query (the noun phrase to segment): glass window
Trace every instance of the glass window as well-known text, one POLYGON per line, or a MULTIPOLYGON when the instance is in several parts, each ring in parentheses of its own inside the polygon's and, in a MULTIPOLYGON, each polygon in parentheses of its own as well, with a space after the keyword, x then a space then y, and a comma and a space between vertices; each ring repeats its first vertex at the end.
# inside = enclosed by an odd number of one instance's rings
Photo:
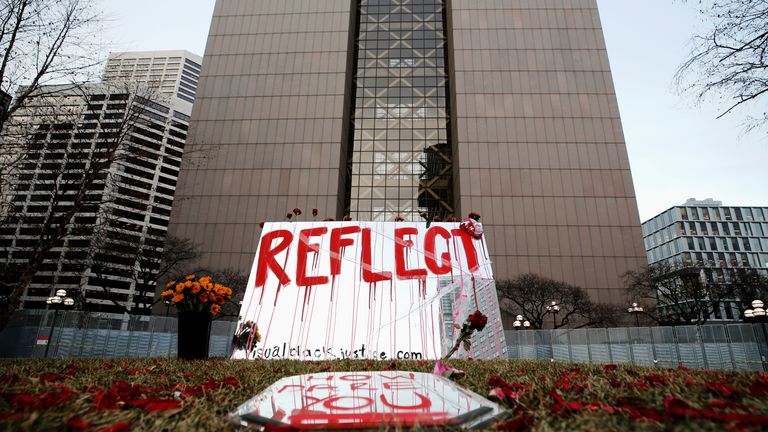
POLYGON ((702 214, 702 218, 705 220, 710 220, 710 217, 709 212, 707 208, 702 208, 701 210, 702 214))
POLYGON ((723 211, 725 220, 732 220, 730 208, 723 208, 723 211))
POLYGON ((681 219, 684 220, 688 220, 688 213, 686 208, 685 207, 681 207, 679 210, 681 219))
POLYGON ((718 224, 717 222, 710 222, 710 234, 715 235, 719 235, 718 224))
POLYGON ((739 221, 743 220, 741 209, 737 207, 738 208, 734 208, 734 211, 735 219, 739 221))

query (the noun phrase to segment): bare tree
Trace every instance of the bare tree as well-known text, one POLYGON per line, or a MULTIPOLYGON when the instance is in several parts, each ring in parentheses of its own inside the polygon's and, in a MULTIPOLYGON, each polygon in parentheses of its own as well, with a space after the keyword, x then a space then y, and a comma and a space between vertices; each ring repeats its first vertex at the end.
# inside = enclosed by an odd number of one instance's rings
POLYGON ((647 316, 662 324, 677 325, 705 324, 719 307, 721 302, 733 300, 734 294, 731 286, 727 284, 713 283, 704 278, 702 268, 665 263, 660 263, 649 266, 648 270, 630 271, 624 274, 624 278, 630 297, 642 305, 645 309, 647 316))
MULTIPOLYGON (((6 259, 18 267, 18 277, 0 312, 0 329, 4 328, 36 273, 48 263, 58 262, 60 266, 65 239, 70 246, 76 241, 85 244, 111 219, 101 217, 115 197, 110 191, 121 172, 130 169, 122 162, 132 160, 137 147, 129 144, 139 138, 135 136, 138 126, 152 124, 147 107, 155 103, 145 96, 155 97, 154 92, 133 84, 101 85, 113 104, 114 112, 105 114, 99 121, 89 121, 91 95, 83 89, 72 89, 67 86, 43 87, 41 94, 33 93, 24 109, 16 113, 27 120, 18 127, 27 131, 26 136, 29 141, 23 160, 27 175, 18 179, 11 194, 15 207, 3 229, 12 232, 8 237, 17 237, 12 245, 5 245, 6 259), (30 188, 40 192, 30 194, 30 188), (36 202, 26 202, 28 196, 36 202), (30 123, 31 118, 37 119, 37 123, 30 123)), ((83 259, 78 252, 67 252, 76 260, 83 259)), ((54 272, 62 268, 50 268, 54 272)))
MULTIPOLYGON (((89 270, 95 277, 96 284, 101 288, 111 302, 127 314, 149 314, 159 282, 178 272, 184 267, 194 263, 201 255, 195 244, 190 239, 183 239, 170 235, 163 241, 158 241, 148 238, 141 238, 136 242, 134 234, 111 229, 104 231, 92 245, 93 249, 90 254, 89 270), (135 288, 133 292, 133 302, 121 298, 112 291, 115 277, 129 280, 135 288)), ((110 223, 112 227, 117 225, 110 223)))
POLYGON ((94 2, 87 0, 0 0, 0 52, 2 59, 0 66, 0 89, 12 96, 18 87, 24 86, 24 90, 15 95, 14 100, 0 121, 0 126, 19 109, 25 106, 28 97, 39 92, 42 85, 86 81, 94 71, 93 67, 99 63, 97 59, 100 48, 98 35, 100 30, 101 14, 94 6, 94 2))
POLYGON ((513 279, 497 282, 497 291, 501 304, 501 310, 513 315, 522 314, 531 324, 531 328, 540 329, 547 325, 551 315, 554 328, 559 328, 571 326, 578 328, 610 323, 615 315, 616 308, 609 305, 598 304, 592 301, 584 289, 563 282, 557 281, 535 274, 528 273, 520 275, 513 279), (558 313, 553 313, 546 308, 556 302, 559 309, 558 313))
MULTIPOLYGON (((705 32, 694 36, 691 50, 687 58, 678 69, 675 79, 679 89, 684 92, 693 94, 700 102, 714 95, 721 99, 723 107, 719 118, 729 113, 739 106, 755 103, 768 93, 768 0, 721 0, 719 1, 699 1, 697 8, 709 26, 705 32)), ((747 118, 746 125, 748 130, 763 126, 768 120, 768 113, 764 112, 761 116, 747 118)))

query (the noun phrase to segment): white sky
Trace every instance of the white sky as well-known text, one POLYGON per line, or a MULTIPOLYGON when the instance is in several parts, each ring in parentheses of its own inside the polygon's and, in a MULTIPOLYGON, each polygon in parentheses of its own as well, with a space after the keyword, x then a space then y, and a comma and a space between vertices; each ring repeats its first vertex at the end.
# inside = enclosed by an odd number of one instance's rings
MULTIPOLYGON (((719 113, 713 105, 695 107, 690 99, 676 95, 671 81, 675 70, 686 54, 693 31, 702 25, 691 4, 661 0, 598 0, 614 80, 635 184, 641 219, 645 220, 670 207, 692 197, 700 199, 711 197, 731 205, 768 205, 768 136, 755 134, 743 136, 741 122, 746 113, 738 111, 724 119, 714 120, 719 113)), ((214 0, 101 0, 110 19, 107 38, 113 42, 114 50, 145 50, 186 49, 203 56, 214 0)), ((767 101, 762 100, 763 112, 767 101)))

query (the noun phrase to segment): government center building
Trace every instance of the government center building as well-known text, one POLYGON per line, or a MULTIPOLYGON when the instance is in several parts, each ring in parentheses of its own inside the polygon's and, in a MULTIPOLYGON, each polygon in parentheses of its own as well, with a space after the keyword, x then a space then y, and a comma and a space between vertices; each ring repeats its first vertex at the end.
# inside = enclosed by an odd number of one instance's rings
POLYGON ((306 212, 319 208, 319 218, 392 221, 399 217, 412 221, 480 213, 497 280, 529 272, 579 285, 599 301, 625 304, 621 274, 647 265, 630 168, 596 0, 218 0, 214 11, 169 232, 196 241, 205 253, 202 266, 250 270, 260 233, 259 221, 282 221, 295 206, 306 212))

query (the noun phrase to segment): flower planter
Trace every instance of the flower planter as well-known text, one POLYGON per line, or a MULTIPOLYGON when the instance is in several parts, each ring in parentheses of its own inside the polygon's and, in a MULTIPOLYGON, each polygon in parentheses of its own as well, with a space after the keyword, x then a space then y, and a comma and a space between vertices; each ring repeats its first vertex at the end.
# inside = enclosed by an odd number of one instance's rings
POLYGON ((200 359, 206 359, 208 356, 209 343, 211 327, 211 315, 206 311, 202 312, 182 311, 178 311, 178 324, 177 355, 179 359, 191 360, 200 359))

